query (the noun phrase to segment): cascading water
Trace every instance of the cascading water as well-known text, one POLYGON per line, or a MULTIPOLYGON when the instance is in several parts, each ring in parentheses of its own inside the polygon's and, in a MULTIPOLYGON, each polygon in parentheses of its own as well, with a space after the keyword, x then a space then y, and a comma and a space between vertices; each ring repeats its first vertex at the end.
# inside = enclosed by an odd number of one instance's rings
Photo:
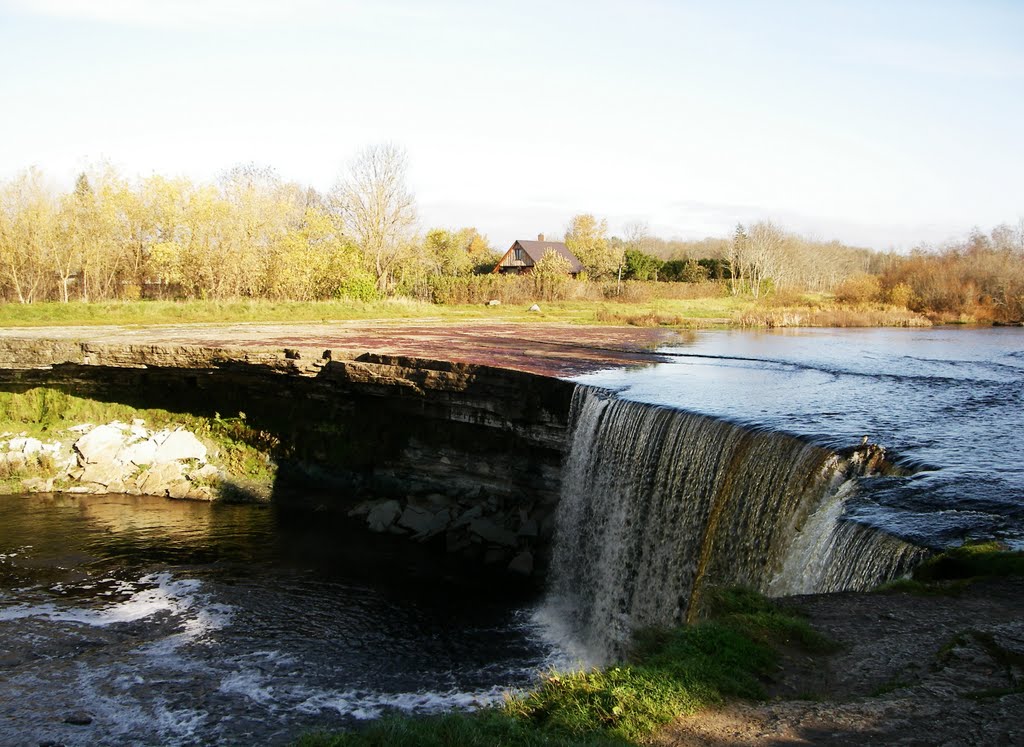
POLYGON ((683 622, 696 611, 707 584, 743 584, 771 594, 867 588, 906 570, 921 550, 896 539, 838 519, 842 505, 860 477, 875 468, 882 452, 875 446, 842 455, 787 434, 742 426, 708 416, 618 399, 609 391, 582 385, 575 390, 570 417, 571 444, 563 477, 551 571, 550 610, 592 664, 617 654, 635 628, 683 622))

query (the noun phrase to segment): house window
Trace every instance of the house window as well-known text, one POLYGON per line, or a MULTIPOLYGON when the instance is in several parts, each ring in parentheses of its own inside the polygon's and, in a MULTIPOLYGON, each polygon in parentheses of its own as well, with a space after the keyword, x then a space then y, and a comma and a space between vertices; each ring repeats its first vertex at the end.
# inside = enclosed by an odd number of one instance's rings
POLYGON ((514 251, 514 257, 515 261, 519 262, 523 262, 523 250, 520 248, 516 248, 514 251))

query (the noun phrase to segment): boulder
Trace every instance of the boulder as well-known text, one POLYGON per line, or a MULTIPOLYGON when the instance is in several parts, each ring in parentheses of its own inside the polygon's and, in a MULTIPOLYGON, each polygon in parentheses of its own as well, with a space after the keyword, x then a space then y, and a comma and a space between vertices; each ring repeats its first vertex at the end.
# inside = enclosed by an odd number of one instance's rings
POLYGON ((53 492, 54 478, 48 478, 34 477, 22 480, 21 484, 23 489, 27 492, 53 492))
POLYGON ((145 440, 137 442, 125 447, 120 453, 119 458, 124 463, 130 463, 139 466, 147 465, 155 463, 158 445, 151 437, 145 440))
POLYGON ((490 543, 514 547, 517 543, 517 539, 515 534, 499 526, 490 520, 485 518, 479 518, 473 520, 470 524, 470 531, 482 539, 490 543))
POLYGON ((401 507, 397 500, 389 500, 381 503, 373 507, 367 515, 367 523, 370 530, 376 532, 383 532, 388 530, 394 523, 402 513, 401 507))
POLYGON ((105 486, 109 486, 111 483, 123 481, 124 471, 123 466, 111 461, 104 461, 97 463, 90 463, 86 464, 83 472, 79 478, 80 481, 86 483, 93 483, 105 486))
POLYGON ((529 307, 528 311, 531 312, 540 312, 541 310, 540 306, 538 304, 534 304, 529 307))
POLYGON ((539 527, 537 521, 532 519, 528 519, 522 523, 518 531, 518 535, 522 537, 537 537, 539 533, 539 527))
POLYGON ((11 439, 8 443, 8 447, 11 452, 20 452, 25 455, 29 456, 43 451, 43 444, 40 440, 30 437, 19 437, 11 439))
POLYGON ((137 483, 144 494, 159 496, 166 495, 171 487, 184 482, 181 465, 177 462, 172 461, 153 465, 147 472, 137 478, 137 483))
POLYGON ((187 431, 179 430, 172 432, 157 446, 153 463, 156 464, 194 459, 202 462, 206 462, 207 448, 193 433, 187 431))
POLYGON ((124 445, 125 435, 120 429, 113 425, 99 425, 80 437, 74 444, 74 448, 80 456, 80 463, 84 465, 105 462, 112 462, 124 445))
POLYGON ((508 571, 515 574, 526 576, 532 575, 534 566, 533 554, 529 551, 523 551, 512 558, 507 567, 508 571))
POLYGON ((433 522, 433 513, 427 509, 409 505, 404 510, 398 520, 398 525, 402 527, 410 530, 415 534, 419 534, 427 531, 431 526, 433 522))

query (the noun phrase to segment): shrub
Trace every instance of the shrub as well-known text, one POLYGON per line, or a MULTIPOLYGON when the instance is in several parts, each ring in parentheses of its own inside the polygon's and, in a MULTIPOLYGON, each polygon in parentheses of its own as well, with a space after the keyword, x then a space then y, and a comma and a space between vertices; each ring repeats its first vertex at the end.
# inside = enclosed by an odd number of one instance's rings
POLYGON ((882 294, 882 289, 878 276, 862 273, 850 277, 843 281, 835 290, 836 299, 842 303, 857 305, 879 300, 882 294))

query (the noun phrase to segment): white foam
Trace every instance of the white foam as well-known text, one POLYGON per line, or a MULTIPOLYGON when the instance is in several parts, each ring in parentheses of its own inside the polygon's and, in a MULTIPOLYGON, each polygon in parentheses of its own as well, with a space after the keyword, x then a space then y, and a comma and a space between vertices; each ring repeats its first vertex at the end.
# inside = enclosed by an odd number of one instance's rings
POLYGON ((59 622, 70 622, 99 627, 136 621, 163 614, 181 618, 181 631, 170 639, 175 644, 198 639, 212 631, 225 627, 231 620, 231 608, 226 605, 209 604, 201 593, 202 583, 194 579, 175 579, 169 572, 144 575, 136 583, 118 582, 115 589, 101 593, 107 595, 131 592, 128 598, 99 609, 63 608, 54 603, 34 605, 16 605, 0 610, 0 622, 30 618, 43 618, 59 622), (134 591, 141 584, 149 587, 134 591))
POLYGON ((340 692, 323 691, 312 694, 295 707, 299 712, 313 715, 325 710, 333 710, 341 715, 363 720, 380 718, 386 710, 395 710, 412 714, 430 714, 453 710, 471 711, 503 702, 508 692, 507 688, 496 686, 485 690, 468 691, 452 690, 441 692, 425 691, 394 693, 352 690, 340 692))

